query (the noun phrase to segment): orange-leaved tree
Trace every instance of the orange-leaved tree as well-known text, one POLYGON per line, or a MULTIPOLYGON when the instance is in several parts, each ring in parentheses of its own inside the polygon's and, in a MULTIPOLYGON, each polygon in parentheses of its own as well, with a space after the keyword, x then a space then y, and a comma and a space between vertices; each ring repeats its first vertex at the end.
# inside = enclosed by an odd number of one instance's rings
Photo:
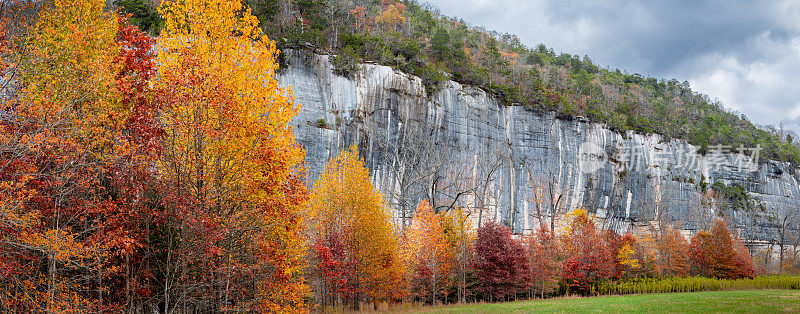
POLYGON ((752 278, 755 274, 755 268, 751 256, 744 246, 731 236, 726 223, 721 219, 717 219, 714 223, 710 232, 706 231, 699 231, 691 240, 690 254, 692 263, 692 273, 695 275, 730 279, 745 278, 752 278))
POLYGON ((691 268, 691 264, 689 258, 689 244, 685 237, 682 236, 679 231, 666 225, 657 241, 658 249, 659 253, 657 263, 658 273, 663 276, 675 276, 679 277, 688 275, 691 268))
POLYGON ((615 276, 636 276, 642 269, 643 261, 641 251, 641 244, 636 237, 629 233, 620 236, 615 230, 603 230, 604 240, 608 243, 616 269, 615 276))
POLYGON ((350 15, 353 17, 354 21, 353 27, 358 31, 370 31, 372 28, 373 18, 369 16, 369 12, 368 12, 366 7, 360 6, 355 6, 355 8, 350 11, 350 15))
MULTIPOLYGON (((116 193, 120 152, 125 150, 126 121, 134 114, 129 103, 125 102, 118 81, 127 77, 125 60, 119 58, 126 40, 118 38, 120 21, 116 14, 105 12, 103 1, 82 0, 74 1, 56 0, 42 7, 39 17, 15 51, 13 70, 17 75, 9 81, 3 80, 4 87, 10 82, 15 85, 12 99, 4 99, 0 117, 0 206, 3 228, 0 263, 3 270, 2 290, 4 307, 22 311, 114 311, 126 302, 118 292, 128 283, 119 283, 120 252, 134 247, 137 240, 127 216, 134 200, 116 193)), ((5 89, 2 97, 10 96, 5 89)), ((2 70, 10 70, 5 64, 2 70)))
POLYGON ((391 223, 389 210, 383 198, 370 181, 368 172, 358 154, 356 147, 352 147, 328 162, 324 172, 318 177, 311 191, 307 231, 309 241, 316 256, 310 267, 314 279, 313 283, 319 303, 323 306, 335 305, 340 300, 357 309, 362 302, 381 302, 398 300, 403 297, 405 286, 405 269, 399 254, 399 244, 391 223))
POLYGON ((164 149, 158 163, 162 203, 167 210, 162 226, 167 257, 160 269, 164 282, 163 297, 166 309, 220 309, 290 311, 304 310, 307 290, 300 273, 303 250, 300 238, 301 212, 307 195, 300 181, 303 150, 296 144, 289 122, 299 109, 289 88, 280 88, 275 78, 277 51, 274 43, 263 34, 257 20, 240 1, 212 0, 165 1, 158 9, 165 21, 157 44, 159 65, 157 87, 167 102, 159 117, 164 128, 164 149))
POLYGON ((543 298, 547 294, 555 290, 558 286, 563 268, 564 256, 558 241, 544 224, 541 224, 535 233, 524 238, 528 247, 529 259, 532 274, 530 278, 532 281, 531 287, 536 294, 543 298))
POLYGON ((415 216, 406 231, 402 250, 407 266, 413 298, 425 301, 430 298, 432 304, 437 304, 438 296, 445 293, 452 285, 451 276, 455 270, 456 264, 455 246, 459 240, 452 222, 448 223, 448 216, 444 213, 434 213, 427 201, 422 200, 417 207, 415 216), (445 227, 449 228, 451 239, 445 232, 445 227))
POLYGON ((743 242, 738 238, 734 238, 732 242, 733 246, 736 256, 736 278, 751 278, 755 277, 758 271, 754 261, 750 252, 743 242))
POLYGON ((466 302, 467 275, 472 271, 470 266, 474 257, 475 227, 469 213, 460 208, 453 208, 444 214, 442 221, 443 232, 446 240, 452 248, 455 259, 452 272, 452 280, 456 287, 456 296, 459 302, 466 302))

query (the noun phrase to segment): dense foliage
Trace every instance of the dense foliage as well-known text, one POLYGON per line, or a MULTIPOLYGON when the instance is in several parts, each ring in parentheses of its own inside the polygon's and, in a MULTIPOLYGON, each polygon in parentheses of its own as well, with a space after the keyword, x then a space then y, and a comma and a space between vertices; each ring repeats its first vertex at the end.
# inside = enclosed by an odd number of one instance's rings
MULTIPOLYGON (((417 208, 416 216, 400 238, 399 255, 403 264, 381 264, 393 267, 392 272, 405 275, 406 281, 391 281, 398 284, 394 301, 421 302, 431 304, 459 301, 487 301, 492 302, 522 298, 555 296, 567 294, 591 295, 617 293, 692 291, 766 287, 796 288, 796 277, 756 277, 750 254, 730 245, 739 241, 731 237, 723 221, 718 221, 712 229, 697 234, 713 234, 723 241, 707 242, 706 250, 691 254, 691 265, 702 263, 719 271, 712 273, 700 268, 690 268, 689 253, 692 247, 680 233, 668 227, 662 230, 645 228, 620 236, 613 231, 600 228, 597 218, 579 209, 568 214, 565 226, 558 231, 559 237, 552 237, 546 227, 525 237, 513 236, 508 228, 495 222, 488 222, 476 230, 462 236, 451 226, 458 224, 457 215, 433 212, 424 200, 417 208), (729 251, 738 266, 731 268, 716 256, 720 251, 729 251), (459 251, 468 253, 467 264, 460 263, 459 251), (465 251, 458 239, 464 237, 469 247, 465 251), (460 280, 466 280, 463 286, 458 285, 460 280), (466 290, 461 297, 460 286, 466 290)), ((317 182, 317 187, 328 186, 327 191, 319 196, 328 206, 319 206, 324 216, 314 215, 319 222, 311 225, 312 252, 318 256, 309 264, 309 275, 318 286, 317 302, 323 308, 345 305, 352 308, 356 289, 364 289, 362 301, 389 301, 369 296, 382 290, 352 284, 364 277, 357 274, 358 263, 373 262, 356 256, 358 251, 371 247, 372 243, 354 243, 346 230, 350 230, 348 219, 334 220, 349 216, 347 203, 361 198, 346 194, 363 188, 327 177, 317 182)), ((336 178, 349 178, 342 173, 336 178)), ((333 164, 341 162, 341 155, 333 164)), ((377 240, 384 236, 372 236, 377 240)), ((353 169, 357 173, 363 170, 353 169)))
POLYGON ((565 256, 563 279, 569 290, 584 294, 591 292, 592 288, 601 282, 609 280, 620 275, 616 271, 614 261, 615 256, 620 256, 622 246, 615 251, 610 241, 604 241, 601 233, 585 211, 579 210, 574 213, 575 215, 563 236, 561 243, 565 256))
MULTIPOLYGON (((759 273, 747 248, 732 234, 723 220, 695 234, 690 243, 680 232, 666 225, 635 227, 620 235, 581 208, 551 220, 549 228, 542 222, 537 232, 521 237, 488 216, 481 226, 481 216, 455 205, 434 207, 424 200, 404 222, 393 221, 387 201, 376 189, 356 146, 332 158, 309 192, 302 182, 304 150, 296 144, 289 122, 299 111, 290 88, 280 88, 275 78, 280 60, 276 44, 265 35, 251 11, 239 1, 211 0, 168 1, 159 6, 158 38, 152 37, 98 0, 55 0, 36 14, 13 14, 0 10, 0 187, 0 309, 11 312, 297 312, 402 302, 437 303, 504 300, 536 296, 767 287, 798 288, 792 276, 749 279, 759 273), (683 278, 691 275, 726 279, 683 278)), ((370 53, 391 54, 400 45, 378 45, 396 34, 401 42, 408 27, 421 24, 422 8, 412 2, 367 3, 342 13, 352 24, 330 34, 312 32, 347 25, 325 18, 331 3, 309 0, 288 2, 253 1, 260 15, 271 11, 273 22, 263 27, 279 34, 283 46, 318 40, 317 45, 347 43, 335 66, 342 75, 358 75, 359 63, 346 58, 375 57, 370 53), (301 11, 299 32, 281 19, 287 6, 301 11)), ((423 73, 429 88, 435 88, 447 71, 485 87, 508 91, 496 71, 503 68, 467 42, 457 50, 480 59, 486 70, 471 73, 478 62, 457 72, 451 22, 430 16, 435 30, 429 46, 412 41, 392 60, 412 73, 423 73)), ((745 202, 739 187, 714 186, 720 197, 745 202)), ((499 40, 483 37, 502 58, 516 59, 499 40)), ((798 269, 797 259, 781 253, 782 269, 798 269)), ((123 7, 143 2, 115 1, 123 7)), ((479 34, 465 27, 465 34, 479 34)))
POLYGON ((451 217, 443 213, 435 214, 426 201, 422 201, 417 208, 415 218, 411 226, 406 230, 404 242, 402 247, 404 258, 407 262, 407 268, 410 286, 410 292, 415 300, 424 301, 430 300, 434 305, 442 294, 447 294, 452 287, 456 265, 457 256, 455 251, 457 247, 455 234, 455 230, 448 227, 453 226, 451 217))
POLYGON ((512 238, 510 230, 504 226, 490 221, 478 229, 475 250, 476 257, 474 264, 479 290, 488 301, 507 300, 509 296, 515 296, 519 291, 523 291, 530 280, 526 277, 531 275, 527 261, 524 247, 521 242, 512 238))
POLYGON ((330 161, 312 188, 308 215, 309 219, 307 235, 316 261, 309 270, 319 304, 323 307, 343 304, 357 310, 363 302, 390 302, 402 299, 405 285, 405 267, 400 258, 398 238, 394 232, 388 209, 382 197, 369 180, 369 174, 355 148, 351 148, 330 161))
POLYGON ((700 231, 692 238, 691 243, 690 255, 692 263, 692 269, 693 273, 703 276, 734 279, 738 278, 753 277, 755 274, 755 266, 749 253, 742 243, 731 236, 724 221, 718 219, 714 224, 710 232, 704 231, 700 231))
MULTIPOLYGON (((56 1, 44 6, 39 14, 22 16, 34 20, 26 31, 2 37, 3 59, 2 119, 0 123, 0 265, 0 309, 12 312, 173 312, 238 310, 305 311, 307 288, 300 275, 301 247, 299 212, 307 194, 300 181, 299 164, 304 155, 287 123, 297 113, 290 89, 278 88, 274 77, 276 49, 257 26, 257 20, 237 2, 206 0, 167 2, 160 8, 165 28, 157 40, 129 25, 126 18, 107 10, 102 0, 56 1)), ((10 30, 7 18, 20 18, 3 10, 3 32, 10 30)))

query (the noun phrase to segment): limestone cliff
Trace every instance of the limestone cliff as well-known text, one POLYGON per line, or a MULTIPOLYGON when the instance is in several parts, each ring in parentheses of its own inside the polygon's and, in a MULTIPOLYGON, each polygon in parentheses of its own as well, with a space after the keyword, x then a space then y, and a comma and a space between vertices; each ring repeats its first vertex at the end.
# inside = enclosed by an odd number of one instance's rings
MULTIPOLYGON (((777 237, 776 216, 778 211, 797 210, 800 199, 797 170, 783 163, 767 162, 746 168, 751 156, 729 153, 693 154, 696 148, 681 140, 664 140, 659 135, 619 134, 579 118, 560 119, 549 113, 536 112, 519 106, 503 106, 494 97, 481 89, 449 81, 432 95, 428 95, 420 79, 380 65, 364 64, 359 74, 352 78, 334 75, 327 56, 289 50, 286 55, 289 66, 279 75, 279 81, 286 86, 291 85, 302 109, 292 122, 298 142, 306 148, 306 165, 312 181, 323 169, 328 160, 351 145, 358 145, 376 184, 387 196, 397 194, 412 171, 422 172, 417 165, 423 158, 413 154, 439 154, 435 164, 439 189, 455 188, 454 180, 476 182, 481 175, 487 178, 486 193, 479 194, 487 208, 483 218, 513 223, 515 231, 522 232, 534 227, 535 207, 530 178, 552 183, 554 195, 562 195, 561 208, 586 207, 600 216, 627 223, 648 221, 658 217, 679 223, 686 229, 695 229, 700 216, 714 214, 701 205, 704 190, 715 182, 744 187, 756 205, 748 210, 730 210, 724 213, 734 217, 743 235, 753 240, 769 240, 777 237), (490 158, 502 159, 493 175, 479 174, 476 169, 490 158), (424 143, 431 143, 424 152, 424 143)), ((433 184, 409 184, 408 203, 415 204, 433 184)), ((475 194, 462 196, 459 201, 462 206, 475 205, 475 194)), ((398 208, 396 197, 392 202, 398 208)))

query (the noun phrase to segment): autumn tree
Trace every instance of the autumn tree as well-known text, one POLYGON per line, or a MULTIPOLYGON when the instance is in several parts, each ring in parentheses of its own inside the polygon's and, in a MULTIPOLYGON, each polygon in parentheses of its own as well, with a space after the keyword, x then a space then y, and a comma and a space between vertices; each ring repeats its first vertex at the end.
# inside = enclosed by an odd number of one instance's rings
POLYGON ((710 247, 709 243, 711 240, 711 234, 704 230, 700 230, 691 238, 690 247, 691 273, 696 276, 714 276, 714 269, 712 269, 711 253, 707 251, 707 247, 710 247))
POLYGON ((474 244, 476 235, 473 220, 470 216, 470 213, 461 208, 455 208, 444 213, 443 226, 443 230, 446 240, 453 249, 455 261, 454 269, 452 272, 452 280, 456 288, 457 300, 461 303, 466 302, 467 286, 467 277, 472 275, 472 271, 471 264, 474 258, 474 244))
POLYGON ((292 311, 303 310, 306 287, 300 275, 303 252, 299 233, 302 220, 298 213, 305 202, 306 193, 299 179, 304 152, 295 142, 289 122, 300 107, 294 103, 291 89, 279 87, 275 78, 277 51, 274 43, 263 34, 257 20, 240 1, 206 0, 163 2, 159 10, 165 21, 158 42, 158 88, 168 103, 159 118, 164 127, 164 150, 157 165, 162 185, 160 189, 162 204, 168 211, 161 225, 166 258, 162 267, 164 309, 222 309, 236 307, 243 310, 292 311))
POLYGON ((381 302, 398 300, 403 297, 405 269, 399 254, 399 244, 392 226, 388 209, 381 195, 370 182, 368 171, 358 153, 355 146, 328 162, 324 172, 317 178, 311 193, 309 212, 308 239, 314 246, 317 256, 310 268, 314 276, 314 288, 322 306, 335 305, 340 300, 357 309, 362 302, 381 302), (339 261, 333 264, 340 269, 335 277, 325 277, 330 271, 326 269, 327 257, 319 253, 334 252, 340 250, 341 254, 332 256, 339 261))
POLYGON ((567 257, 564 264, 563 279, 569 290, 583 294, 589 294, 596 285, 615 276, 615 267, 612 249, 603 238, 602 234, 585 210, 578 209, 568 215, 572 218, 561 240, 564 252, 567 257))
POLYGON ((678 277, 687 276, 691 268, 691 264, 689 256, 689 244, 685 237, 677 230, 667 226, 661 231, 661 235, 657 241, 658 249, 659 253, 657 263, 658 271, 661 276, 674 276, 678 277))
POLYGON ((42 7, 38 20, 16 51, 15 92, 2 94, 11 97, 3 102, 0 153, 0 175, 3 188, 0 204, 4 213, 4 236, 10 236, 13 241, 4 241, 3 253, 17 261, 1 266, 13 276, 3 287, 6 308, 42 311, 112 311, 135 307, 139 299, 135 290, 146 291, 138 264, 143 256, 146 237, 143 226, 148 210, 147 185, 153 179, 152 162, 158 154, 158 142, 161 134, 155 120, 157 105, 151 98, 150 80, 154 74, 152 39, 128 25, 125 18, 105 11, 101 1, 54 1, 51 5, 42 7))
POLYGON ((152 88, 151 82, 155 75, 155 54, 152 48, 155 40, 127 22, 127 18, 121 16, 116 40, 120 50, 114 61, 123 65, 116 77, 116 88, 120 94, 123 111, 129 113, 115 136, 114 153, 108 157, 112 162, 107 176, 108 192, 104 195, 116 204, 113 211, 106 212, 105 225, 99 229, 109 240, 109 251, 104 260, 105 267, 109 270, 106 281, 110 287, 107 299, 116 301, 128 309, 143 309, 154 302, 146 291, 151 291, 153 282, 146 276, 153 271, 145 261, 154 258, 148 249, 152 218, 160 214, 159 207, 154 206, 157 186, 157 174, 153 166, 160 155, 163 132, 157 118, 161 105, 152 88))
POLYGON ((372 26, 373 20, 374 18, 370 17, 366 7, 361 6, 357 6, 352 9, 349 13, 354 20, 354 26, 356 30, 363 31, 370 31, 372 26))
POLYGON ((475 247, 476 256, 473 266, 476 272, 476 276, 479 282, 479 288, 489 302, 497 300, 506 300, 510 296, 514 296, 519 292, 524 290, 529 282, 530 271, 525 248, 522 243, 512 238, 510 230, 503 225, 493 222, 487 222, 478 229, 475 247))
POLYGON ((405 12, 406 6, 400 1, 391 1, 391 3, 386 4, 384 10, 374 18, 374 23, 390 29, 396 28, 399 25, 403 24, 406 19, 403 15, 404 10, 405 12))
POLYGON ((429 296, 432 304, 436 304, 439 295, 446 292, 452 283, 451 278, 456 266, 455 246, 459 241, 455 225, 447 221, 449 217, 443 213, 435 214, 427 202, 423 200, 417 207, 416 214, 411 224, 405 233, 405 239, 402 250, 408 265, 407 269, 410 279, 411 291, 417 299, 427 300, 429 296), (445 228, 449 228, 450 238, 445 232, 445 228))
POLYGON ((356 292, 357 284, 356 280, 357 260, 351 249, 351 245, 345 237, 346 231, 331 229, 324 235, 320 235, 311 243, 312 255, 315 264, 317 279, 318 305, 324 309, 335 305, 339 302, 348 303, 352 302, 356 292))
POLYGON ((712 227, 710 231, 699 231, 691 240, 690 254, 692 263, 692 273, 696 275, 729 279, 746 278, 752 278, 755 274, 755 266, 749 253, 740 242, 731 236, 726 224, 723 220, 717 219, 712 227))
POLYGON ((531 287, 535 293, 539 294, 543 299, 546 294, 553 292, 557 287, 562 275, 564 257, 561 250, 559 243, 554 235, 550 233, 549 229, 542 225, 540 225, 535 233, 527 236, 526 241, 528 248, 530 268, 531 268, 531 287))
POLYGON ((751 254, 749 250, 739 238, 733 238, 732 244, 736 259, 736 265, 735 278, 754 278, 757 274, 758 271, 754 262, 751 254))
POLYGON ((608 245, 615 268, 614 277, 634 277, 646 272, 648 262, 655 253, 652 240, 647 233, 639 234, 636 236, 630 233, 619 235, 615 230, 602 230, 603 239, 608 245))
POLYGON ((6 274, 2 283, 4 307, 21 311, 75 311, 108 310, 118 307, 118 303, 104 299, 109 293, 109 285, 104 281, 110 272, 105 262, 111 250, 113 238, 103 233, 107 217, 117 212, 117 204, 104 193, 108 185, 104 184, 111 167, 115 137, 126 114, 115 87, 115 77, 122 65, 114 61, 120 50, 115 40, 119 20, 112 14, 104 13, 102 4, 94 1, 54 1, 41 15, 27 35, 20 35, 26 44, 16 49, 14 72, 19 74, 14 80, 13 99, 3 100, 0 142, 0 177, 3 238, 1 262, 6 274))

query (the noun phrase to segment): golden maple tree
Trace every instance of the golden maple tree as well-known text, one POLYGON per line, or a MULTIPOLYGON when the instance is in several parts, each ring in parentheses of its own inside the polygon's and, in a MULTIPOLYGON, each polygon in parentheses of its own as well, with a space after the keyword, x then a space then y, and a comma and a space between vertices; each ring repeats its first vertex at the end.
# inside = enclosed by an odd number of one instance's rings
MULTIPOLYGON (((328 162, 324 172, 317 179, 311 192, 308 216, 308 235, 311 242, 324 242, 326 238, 333 234, 339 235, 348 255, 340 257, 343 261, 352 260, 353 270, 350 277, 344 279, 342 285, 353 286, 352 297, 349 302, 355 309, 363 301, 380 302, 398 300, 403 297, 405 269, 399 254, 399 244, 392 225, 389 210, 382 196, 370 181, 368 171, 359 157, 356 147, 353 147, 328 162)), ((317 290, 324 294, 330 292, 320 289, 326 278, 317 278, 317 290)))
POLYGON ((467 285, 467 273, 471 271, 470 265, 474 256, 474 245, 476 238, 475 225, 470 213, 461 208, 455 208, 444 213, 441 222, 444 235, 446 241, 452 250, 454 259, 451 272, 456 289, 458 302, 465 302, 467 285))
POLYGON ((304 151, 296 144, 289 122, 300 107, 295 103, 291 89, 279 87, 275 78, 277 51, 274 43, 265 36, 251 12, 238 1, 212 0, 189 0, 163 3, 159 10, 165 21, 158 43, 159 79, 156 86, 165 94, 169 105, 160 115, 165 133, 164 152, 158 164, 167 197, 166 207, 174 209, 173 225, 179 242, 176 252, 180 263, 166 273, 180 275, 172 294, 185 293, 188 288, 192 295, 214 294, 220 303, 229 304, 235 299, 248 303, 248 308, 271 311, 296 311, 305 309, 304 298, 308 291, 300 275, 302 244, 299 237, 301 218, 298 213, 305 202, 305 191, 299 180, 304 151), (217 280, 199 288, 188 283, 199 278, 217 280), (203 264, 203 269, 187 275, 187 264, 203 264))
POLYGON ((407 7, 404 4, 400 2, 390 4, 386 5, 385 9, 375 17, 375 23, 383 26, 389 28, 393 28, 403 24, 406 19, 403 15, 403 13, 407 7))

